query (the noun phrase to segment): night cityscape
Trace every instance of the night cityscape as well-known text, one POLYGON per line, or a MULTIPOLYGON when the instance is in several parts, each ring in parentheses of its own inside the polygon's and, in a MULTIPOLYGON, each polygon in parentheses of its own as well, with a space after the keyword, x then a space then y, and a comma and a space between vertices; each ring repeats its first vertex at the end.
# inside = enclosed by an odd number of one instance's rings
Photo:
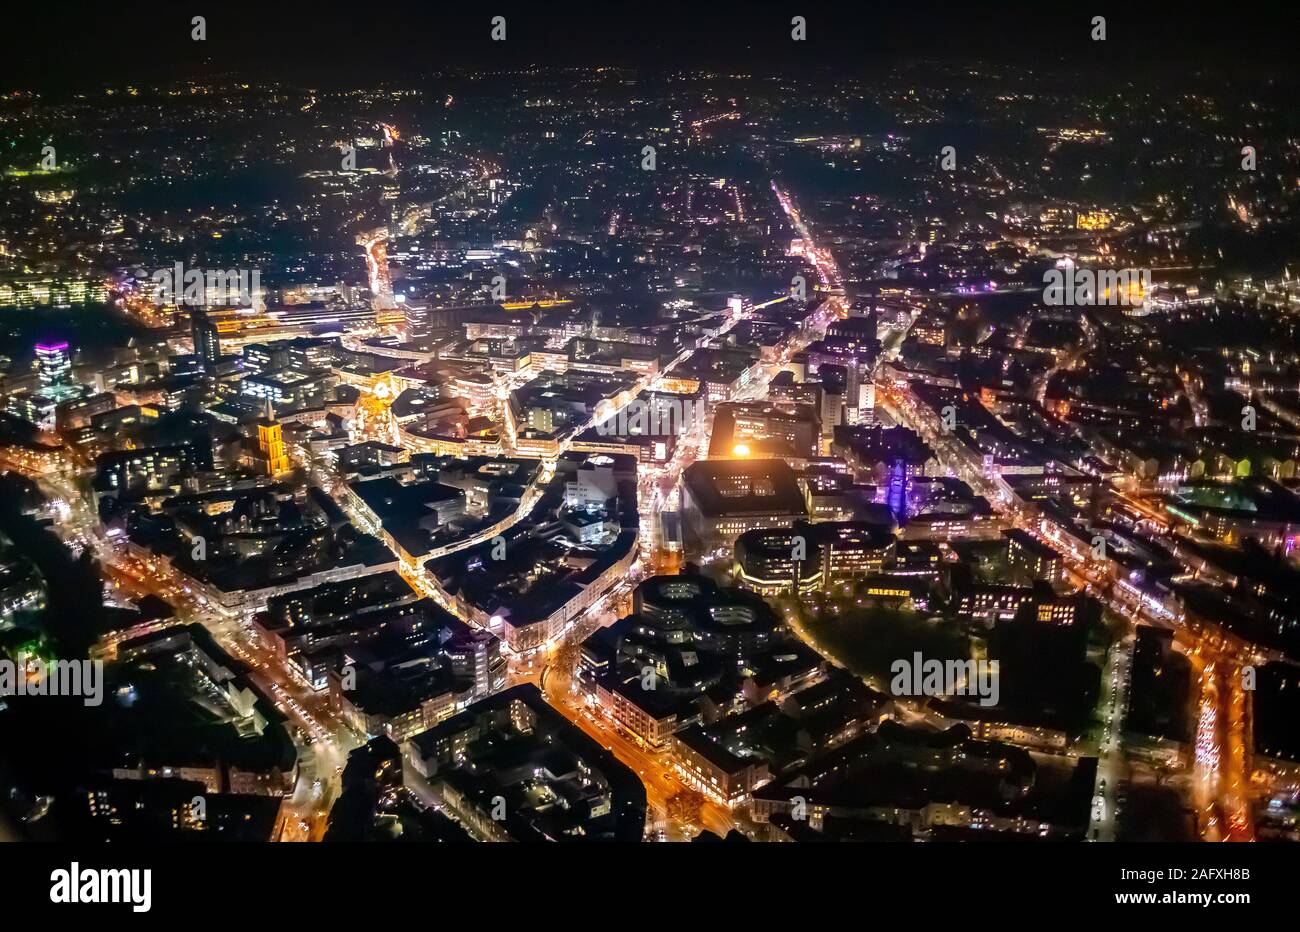
MULTIPOLYGON (((899 10, 754 5, 708 10, 364 9, 353 13, 131 5, 72 14, 58 49, 36 39, 53 21, 16 13, 0 97, 0 840, 67 843, 87 858, 111 842, 162 849, 199 842, 482 842, 739 843, 1024 841, 1127 850, 1123 868, 1180 867, 1176 848, 1153 862, 1127 842, 1300 842, 1300 128, 1290 20, 1254 10, 1248 25, 1159 11, 920 6, 899 10)), ((1250 903, 1249 873, 1193 884, 1183 889, 1250 903)), ((52 902, 103 902, 79 883, 76 864, 52 902)), ((1097 876, 1103 894, 1125 889, 1117 867, 1097 876)))

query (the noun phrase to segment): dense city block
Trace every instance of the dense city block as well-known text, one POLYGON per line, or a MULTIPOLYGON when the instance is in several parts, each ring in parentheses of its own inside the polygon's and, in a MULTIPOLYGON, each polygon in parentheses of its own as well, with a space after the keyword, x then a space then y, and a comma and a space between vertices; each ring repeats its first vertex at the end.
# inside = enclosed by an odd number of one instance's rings
MULTIPOLYGON (((233 28, 216 12, 167 22, 195 60, 146 75, 0 83, 0 838, 77 841, 1059 842, 1300 840, 1300 278, 1300 160, 1293 81, 1108 67, 1043 69, 946 53, 837 64, 814 47, 831 22, 770 10, 744 25, 787 51, 727 68, 685 46, 659 61, 576 45, 548 63, 522 21, 484 14, 463 29, 471 56, 388 73, 340 66, 330 78, 214 62, 199 31, 233 28)), ((1061 53, 1090 60, 1125 24, 1078 14, 1061 53)))

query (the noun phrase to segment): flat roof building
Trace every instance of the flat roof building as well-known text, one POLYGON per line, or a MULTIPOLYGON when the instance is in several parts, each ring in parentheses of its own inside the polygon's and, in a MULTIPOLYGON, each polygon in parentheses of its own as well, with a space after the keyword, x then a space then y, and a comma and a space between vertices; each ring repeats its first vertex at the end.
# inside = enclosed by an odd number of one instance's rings
POLYGON ((684 543, 698 552, 709 552, 719 548, 729 548, 740 535, 750 530, 786 527, 807 515, 805 502, 792 469, 786 461, 773 459, 763 460, 737 459, 695 462, 684 471, 682 481, 682 510, 684 543))

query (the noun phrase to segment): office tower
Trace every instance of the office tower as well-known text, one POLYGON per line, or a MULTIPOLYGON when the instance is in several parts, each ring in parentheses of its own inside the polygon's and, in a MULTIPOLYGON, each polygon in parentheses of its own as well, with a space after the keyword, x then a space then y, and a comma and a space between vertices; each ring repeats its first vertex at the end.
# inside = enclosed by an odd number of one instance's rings
POLYGON ((205 311, 200 308, 193 308, 191 316, 191 322, 194 353, 199 359, 202 368, 208 370, 214 367, 220 356, 220 337, 216 324, 210 320, 205 311))
POLYGON ((68 342, 60 342, 53 344, 38 344, 35 349, 38 369, 38 375, 43 392, 54 393, 71 388, 71 366, 68 342))

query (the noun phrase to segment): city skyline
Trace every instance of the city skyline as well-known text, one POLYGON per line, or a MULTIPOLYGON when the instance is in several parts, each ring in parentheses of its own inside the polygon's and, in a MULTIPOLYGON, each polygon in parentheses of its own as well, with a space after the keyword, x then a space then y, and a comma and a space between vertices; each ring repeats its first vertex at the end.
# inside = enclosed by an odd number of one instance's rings
MULTIPOLYGON (((926 842, 1068 842, 1115 898, 1150 881, 1145 843, 1300 842, 1300 152, 1284 21, 1265 11, 1224 24, 1172 10, 1081 12, 1014 3, 977 9, 925 3, 900 7, 439 10, 398 4, 380 11, 94 9, 65 29, 66 42, 18 48, 0 87, 0 742, 17 752, 0 761, 0 838, 77 846, 190 842, 926 842)), ((1250 872, 1195 885, 1207 903, 1251 902, 1250 872)), ((44 35, 43 10, 24 10, 20 32, 44 35)))

